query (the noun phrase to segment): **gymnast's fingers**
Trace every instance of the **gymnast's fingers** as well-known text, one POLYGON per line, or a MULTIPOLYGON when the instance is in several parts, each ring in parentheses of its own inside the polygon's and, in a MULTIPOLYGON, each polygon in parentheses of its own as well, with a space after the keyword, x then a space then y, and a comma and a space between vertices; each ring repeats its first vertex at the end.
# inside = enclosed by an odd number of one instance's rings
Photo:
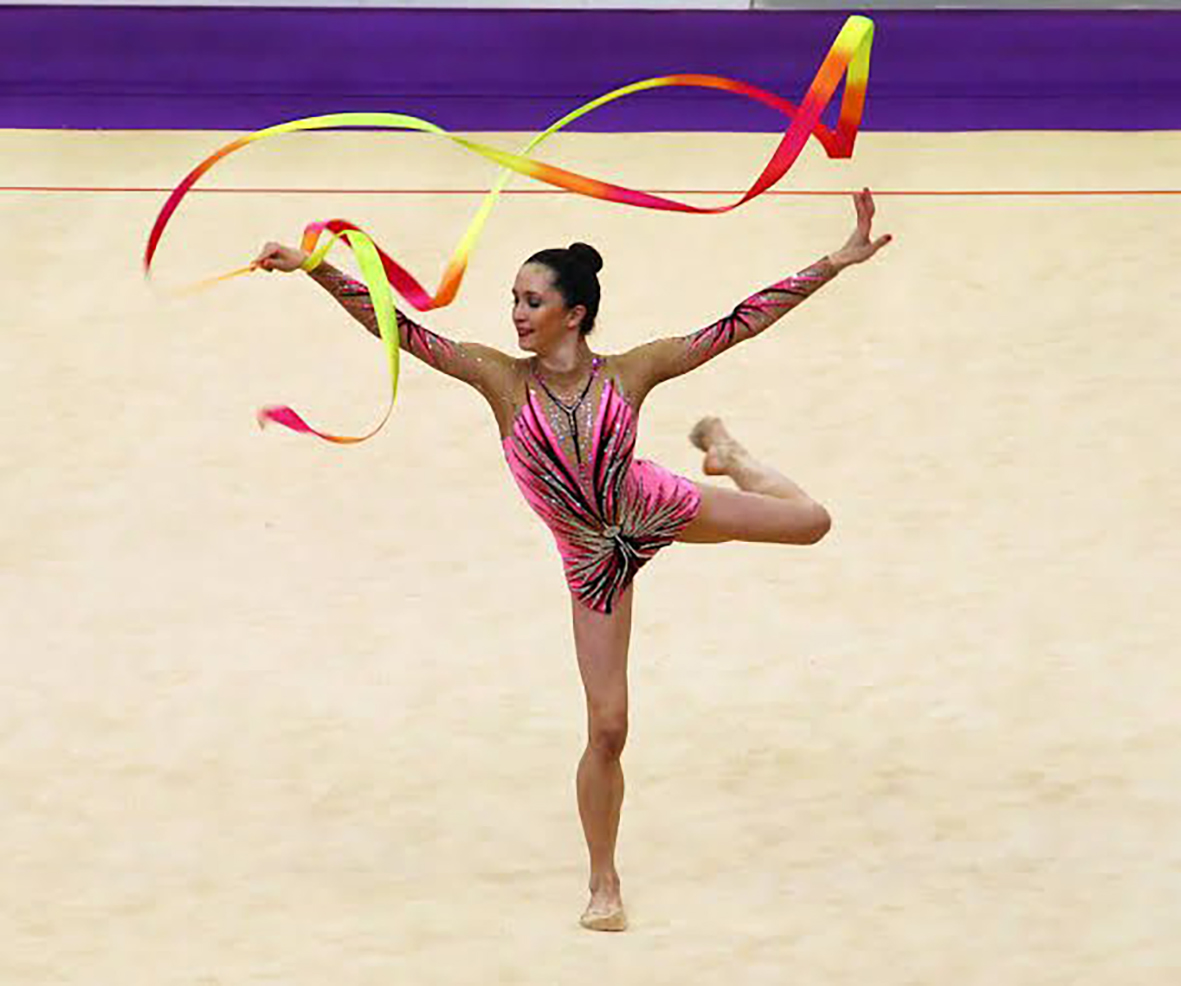
POLYGON ((854 235, 863 240, 868 239, 871 224, 871 220, 863 193, 858 192, 853 195, 856 211, 856 230, 854 235))
POLYGON ((253 267, 267 271, 273 271, 276 267, 276 262, 279 258, 283 249, 281 245, 275 242, 268 242, 264 246, 257 257, 252 264, 253 267))
POLYGON ((871 231, 873 218, 875 210, 871 196, 868 189, 863 189, 859 196, 860 205, 859 216, 859 223, 860 229, 864 236, 868 239, 871 231))
POLYGON ((872 242, 870 252, 870 256, 874 255, 885 246, 892 242, 893 238, 891 234, 885 234, 872 242))

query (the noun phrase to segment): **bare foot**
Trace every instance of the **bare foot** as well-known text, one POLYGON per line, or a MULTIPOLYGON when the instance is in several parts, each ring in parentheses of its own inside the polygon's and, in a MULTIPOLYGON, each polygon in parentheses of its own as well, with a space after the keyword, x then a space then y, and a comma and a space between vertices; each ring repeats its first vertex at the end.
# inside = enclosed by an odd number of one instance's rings
POLYGON ((619 889, 612 890, 592 891, 590 902, 580 919, 580 925, 589 930, 615 932, 627 930, 627 917, 623 906, 619 889))
POLYGON ((711 416, 701 418, 690 432, 689 438, 692 444, 706 453, 702 470, 708 475, 725 475, 729 473, 734 459, 745 451, 731 436, 720 418, 711 416))

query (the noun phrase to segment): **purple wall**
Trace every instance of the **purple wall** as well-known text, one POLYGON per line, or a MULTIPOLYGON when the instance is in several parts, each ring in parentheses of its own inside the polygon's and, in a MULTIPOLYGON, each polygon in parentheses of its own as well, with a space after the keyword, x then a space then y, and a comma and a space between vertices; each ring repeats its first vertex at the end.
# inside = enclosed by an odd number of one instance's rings
MULTIPOLYGON (((452 129, 535 130, 594 95, 638 79, 674 72, 716 73, 747 80, 798 101, 846 15, 814 12, 631 12, 317 9, 68 7, 0 7, 0 127, 256 129, 282 120, 331 111, 384 110, 417 114, 452 129)), ((1181 129, 1181 12, 878 11, 865 130, 942 131, 989 129, 1181 129)), ((782 120, 769 110, 733 96, 694 90, 661 90, 620 100, 574 125, 583 130, 780 130, 782 120)))

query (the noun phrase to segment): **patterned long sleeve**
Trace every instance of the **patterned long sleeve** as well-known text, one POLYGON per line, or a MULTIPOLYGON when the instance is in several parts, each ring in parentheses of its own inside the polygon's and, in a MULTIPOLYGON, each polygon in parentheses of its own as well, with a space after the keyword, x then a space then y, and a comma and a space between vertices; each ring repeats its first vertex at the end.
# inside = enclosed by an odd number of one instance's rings
POLYGON ((630 355, 639 364, 641 377, 648 386, 676 377, 697 368, 737 344, 760 334, 835 277, 839 271, 826 256, 805 269, 759 291, 738 304, 728 315, 691 334, 658 340, 636 348, 630 355))
MULTIPOLYGON (((509 358, 497 350, 475 343, 454 341, 438 334, 411 320, 399 308, 397 316, 401 348, 433 368, 485 390, 489 382, 489 374, 509 358)), ((372 334, 380 339, 380 332, 372 299, 366 286, 329 264, 321 262, 308 275, 333 296, 340 305, 372 334)))

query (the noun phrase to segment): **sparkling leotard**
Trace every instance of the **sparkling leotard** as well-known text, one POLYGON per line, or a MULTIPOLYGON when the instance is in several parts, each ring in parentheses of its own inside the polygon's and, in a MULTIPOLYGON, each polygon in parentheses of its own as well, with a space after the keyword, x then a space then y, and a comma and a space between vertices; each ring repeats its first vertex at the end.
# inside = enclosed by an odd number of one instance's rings
MULTIPOLYGON (((656 340, 617 357, 594 356, 588 379, 571 402, 556 396, 537 373, 531 360, 517 360, 478 343, 453 342, 398 314, 402 347, 435 368, 477 387, 490 403, 502 428, 502 446, 508 467, 526 501, 548 527, 555 540, 572 594, 585 606, 608 614, 643 565, 680 535, 698 514, 702 495, 694 483, 648 460, 634 458, 640 404, 652 386, 695 368, 744 339, 757 335, 835 275, 835 269, 824 260, 747 298, 727 316, 690 335, 656 340)), ((310 274, 374 335, 380 335, 366 287, 324 263, 310 274)))
MULTIPOLYGON (((661 548, 671 544, 695 517, 700 504, 700 492, 693 483, 646 460, 633 458, 638 418, 612 379, 603 380, 592 422, 586 415, 582 440, 576 414, 551 393, 540 379, 544 397, 530 389, 503 445, 508 466, 522 494, 553 534, 571 591, 588 607, 607 613, 641 567, 661 548), (575 453, 573 462, 559 436, 564 423, 569 429, 575 453)), ((595 356, 591 375, 580 399, 583 404, 605 361, 595 356)))

